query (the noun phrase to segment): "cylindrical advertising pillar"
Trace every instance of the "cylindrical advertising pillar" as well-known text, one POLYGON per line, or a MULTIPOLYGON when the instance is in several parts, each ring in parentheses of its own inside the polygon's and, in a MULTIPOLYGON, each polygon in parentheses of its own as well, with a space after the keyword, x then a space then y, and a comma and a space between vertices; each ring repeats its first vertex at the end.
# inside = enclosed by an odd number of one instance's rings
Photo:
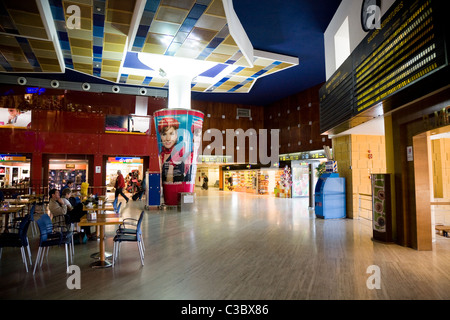
POLYGON ((165 109, 154 112, 154 115, 158 144, 159 159, 164 199, 165 205, 174 206, 178 205, 178 201, 179 193, 188 193, 194 191, 198 150, 201 143, 202 131, 204 115, 202 112, 188 109, 165 109))

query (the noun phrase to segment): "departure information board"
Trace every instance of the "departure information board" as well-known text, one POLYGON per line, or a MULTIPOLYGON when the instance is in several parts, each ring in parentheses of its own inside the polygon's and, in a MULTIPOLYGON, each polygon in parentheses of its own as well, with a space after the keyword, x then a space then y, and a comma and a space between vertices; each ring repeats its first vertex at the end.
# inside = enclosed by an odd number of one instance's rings
POLYGON ((445 43, 445 37, 439 12, 442 3, 437 3, 438 0, 422 0, 395 2, 383 17, 381 23, 381 29, 375 29, 368 34, 347 60, 320 90, 321 106, 321 132, 328 130, 376 105, 406 87, 418 81, 448 64, 445 43))

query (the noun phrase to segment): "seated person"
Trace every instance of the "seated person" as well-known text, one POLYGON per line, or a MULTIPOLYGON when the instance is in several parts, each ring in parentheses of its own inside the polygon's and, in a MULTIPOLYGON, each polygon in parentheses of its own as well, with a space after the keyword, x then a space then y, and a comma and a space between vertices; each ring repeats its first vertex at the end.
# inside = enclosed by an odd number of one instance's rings
POLYGON ((50 218, 53 220, 53 218, 60 216, 65 216, 67 213, 67 206, 66 204, 60 196, 59 190, 55 189, 51 189, 49 192, 49 206, 48 204, 50 218))
POLYGON ((67 207, 67 213, 70 218, 70 222, 73 223, 79 222, 82 217, 87 214, 87 212, 83 210, 83 204, 80 202, 76 204, 73 200, 71 202, 71 198, 72 192, 70 188, 65 188, 62 192, 62 199, 64 203, 67 207))
POLYGON ((72 180, 68 180, 66 184, 67 185, 65 185, 61 188, 61 192, 60 194, 62 197, 62 192, 67 188, 71 190, 73 189, 74 182, 72 180))
MULTIPOLYGON (((84 211, 83 210, 83 204, 80 202, 76 202, 74 197, 71 196, 72 192, 69 188, 65 188, 62 193, 62 198, 68 209, 68 213, 67 214, 69 217, 68 222, 70 223, 74 223, 79 222, 82 217, 88 212, 84 211)), ((89 237, 91 236, 91 227, 86 225, 83 229, 84 233, 89 237)), ((81 239, 80 242, 82 241, 81 239)))

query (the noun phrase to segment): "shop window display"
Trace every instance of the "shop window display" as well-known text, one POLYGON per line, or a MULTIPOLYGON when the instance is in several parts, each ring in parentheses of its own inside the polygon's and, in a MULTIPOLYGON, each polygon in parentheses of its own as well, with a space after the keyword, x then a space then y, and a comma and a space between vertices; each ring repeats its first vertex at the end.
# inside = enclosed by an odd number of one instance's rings
POLYGON ((80 190, 81 186, 81 182, 86 182, 86 170, 81 170, 83 169, 78 170, 62 169, 50 169, 49 172, 49 190, 54 189, 52 188, 60 189, 70 180, 74 182, 80 182, 74 184, 74 188, 76 188, 76 190, 80 190))

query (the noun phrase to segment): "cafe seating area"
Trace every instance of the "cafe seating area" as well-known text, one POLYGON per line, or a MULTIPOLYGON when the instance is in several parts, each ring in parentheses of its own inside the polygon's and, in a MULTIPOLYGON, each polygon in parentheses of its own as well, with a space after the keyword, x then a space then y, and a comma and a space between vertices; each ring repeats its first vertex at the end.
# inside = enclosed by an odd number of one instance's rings
MULTIPOLYGON (((19 247, 27 273, 28 265, 33 266, 32 255, 30 248, 30 242, 34 244, 38 251, 33 255, 34 260, 33 275, 40 271, 45 272, 45 265, 44 260, 48 261, 50 249, 55 249, 55 255, 60 254, 59 248, 64 247, 64 251, 66 270, 70 270, 68 266, 74 263, 75 255, 75 244, 86 244, 82 240, 77 242, 74 240, 83 234, 83 227, 95 227, 94 235, 92 239, 98 241, 100 251, 90 256, 95 259, 91 264, 92 268, 105 268, 113 265, 105 258, 113 256, 105 253, 105 226, 117 227, 126 225, 121 216, 122 202, 112 201, 111 194, 101 195, 86 195, 78 198, 83 205, 83 210, 86 214, 77 222, 70 221, 69 215, 62 215, 51 217, 48 206, 48 195, 34 192, 26 193, 27 189, 16 189, 16 192, 1 193, 0 202, 1 223, 0 244, 0 249, 10 247, 19 247), (28 253, 29 264, 25 260, 28 253)), ((139 253, 141 254, 142 238, 141 225, 143 214, 143 210, 139 219, 138 227, 135 226, 134 231, 130 231, 130 221, 137 220, 130 217, 126 218, 127 229, 117 229, 117 242, 130 241, 130 236, 138 237, 139 253)), ((143 256, 141 255, 141 261, 143 266, 143 256)))

